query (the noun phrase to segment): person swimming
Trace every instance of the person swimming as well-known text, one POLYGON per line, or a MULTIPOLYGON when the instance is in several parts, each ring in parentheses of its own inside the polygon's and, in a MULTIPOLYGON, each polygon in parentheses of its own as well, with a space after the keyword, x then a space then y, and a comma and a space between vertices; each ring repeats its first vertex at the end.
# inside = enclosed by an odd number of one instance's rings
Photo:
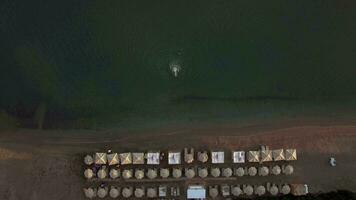
POLYGON ((181 68, 181 66, 179 64, 175 63, 171 63, 170 65, 170 69, 174 76, 175 77, 177 77, 179 72, 180 72, 181 68))

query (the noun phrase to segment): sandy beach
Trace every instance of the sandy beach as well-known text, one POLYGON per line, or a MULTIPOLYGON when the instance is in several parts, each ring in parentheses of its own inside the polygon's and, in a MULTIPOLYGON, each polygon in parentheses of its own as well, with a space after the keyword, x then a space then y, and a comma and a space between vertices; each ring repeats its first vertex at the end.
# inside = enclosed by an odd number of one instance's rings
MULTIPOLYGON (((159 130, 128 131, 121 134, 115 134, 110 131, 86 131, 82 130, 54 131, 16 130, 3 130, 0 135, 0 168, 2 172, 0 176, 0 198, 12 200, 81 199, 85 199, 81 189, 87 184, 82 175, 83 171, 82 156, 86 153, 102 150, 111 149, 116 151, 135 150, 147 150, 154 149, 163 150, 188 147, 211 149, 218 148, 227 151, 239 149, 247 150, 252 149, 257 149, 260 144, 268 145, 272 148, 286 147, 298 148, 299 160, 295 162, 295 174, 287 179, 274 181, 283 181, 307 183, 312 193, 335 191, 340 188, 356 192, 356 173, 353 169, 356 165, 356 124, 344 125, 338 124, 330 125, 319 123, 319 125, 291 121, 281 124, 252 124, 244 126, 238 126, 231 123, 227 124, 218 124, 207 126, 163 128, 159 130), (329 166, 328 160, 331 155, 337 158, 338 166, 334 168, 329 166)), ((248 177, 246 181, 255 182, 265 182, 270 181, 268 177, 248 177)))

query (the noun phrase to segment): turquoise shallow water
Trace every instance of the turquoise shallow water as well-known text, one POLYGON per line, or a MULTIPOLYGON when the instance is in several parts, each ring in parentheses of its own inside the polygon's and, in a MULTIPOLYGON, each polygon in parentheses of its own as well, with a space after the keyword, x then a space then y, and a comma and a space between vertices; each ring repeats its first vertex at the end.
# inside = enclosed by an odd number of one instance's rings
POLYGON ((12 0, 0 3, 0 53, 5 56, 0 60, 1 70, 0 78, 1 88, 0 109, 9 115, 21 120, 20 126, 33 126, 33 121, 44 113, 45 127, 95 127, 107 124, 111 126, 137 126, 148 123, 157 124, 179 121, 183 123, 194 121, 220 120, 267 119, 277 117, 309 116, 336 117, 342 117, 344 110, 352 113, 356 106, 356 22, 356 3, 340 1, 288 1, 263 2, 193 1, 162 1, 158 2, 130 1, 61 1, 57 2, 12 0), (182 68, 177 78, 172 75, 169 67, 171 63, 179 64, 182 68))

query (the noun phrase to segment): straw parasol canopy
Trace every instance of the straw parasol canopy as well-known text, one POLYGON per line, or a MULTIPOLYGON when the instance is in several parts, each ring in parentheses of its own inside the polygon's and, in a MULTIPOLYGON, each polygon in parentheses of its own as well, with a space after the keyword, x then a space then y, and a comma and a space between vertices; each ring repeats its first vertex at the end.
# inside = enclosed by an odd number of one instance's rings
POLYGON ((273 167, 272 170, 272 174, 277 175, 279 175, 281 173, 281 169, 280 166, 277 165, 273 167))
POLYGON ((284 169, 284 174, 289 175, 291 175, 294 171, 294 169, 292 165, 287 165, 284 169))
POLYGON ((212 168, 210 173, 212 173, 210 174, 214 177, 219 177, 221 173, 219 168, 212 168))
POLYGON ((235 186, 231 189, 231 194, 232 192, 233 196, 238 196, 242 194, 242 191, 240 187, 239 186, 235 186))
POLYGON ((162 168, 161 170, 160 168, 160 176, 163 178, 168 178, 170 173, 169 171, 170 170, 166 168, 162 168))
POLYGON ((218 194, 218 189, 214 187, 213 189, 213 187, 209 189, 209 193, 210 197, 215 198, 217 197, 219 193, 218 194))
POLYGON ((224 168, 222 174, 224 177, 231 177, 232 175, 232 169, 230 168, 224 168))
POLYGON ((192 179, 195 175, 195 171, 192 169, 188 169, 186 170, 185 171, 185 176, 190 179, 191 177, 192 179))
POLYGON ((242 167, 238 167, 240 168, 237 168, 235 172, 237 176, 242 177, 243 176, 245 172, 243 168, 242 167))
POLYGON ((290 189, 291 190, 289 185, 283 185, 281 190, 282 194, 286 195, 290 193, 290 189))
POLYGON ((199 161, 204 163, 208 161, 208 155, 206 151, 202 152, 198 152, 198 159, 199 161))
POLYGON ((125 188, 124 187, 122 191, 122 195, 124 198, 128 198, 131 197, 133 192, 131 187, 126 187, 125 188))
POLYGON ((86 165, 90 165, 94 163, 93 157, 90 155, 86 155, 84 158, 84 162, 86 165))
POLYGON ((107 188, 99 188, 97 192, 97 196, 100 198, 105 198, 107 196, 108 192, 107 188))
POLYGON ((115 165, 119 164, 119 158, 117 153, 113 153, 111 154, 107 154, 107 160, 109 165, 115 165))
POLYGON ((90 188, 85 188, 83 189, 84 191, 85 196, 90 199, 94 198, 96 195, 96 191, 92 188, 88 187, 90 188))
POLYGON ((192 154, 185 154, 184 159, 186 163, 192 163, 194 160, 194 155, 192 154))
POLYGON ((140 169, 137 169, 135 172, 135 178, 138 179, 143 179, 144 177, 144 171, 140 169))
POLYGON ((130 179, 133 175, 132 170, 125 169, 124 171, 123 169, 122 176, 125 180, 126 179, 130 179))
POLYGON ((243 188, 243 191, 246 195, 251 196, 253 193, 253 187, 249 185, 247 185, 247 186, 243 188))
POLYGON ((261 161, 259 159, 259 151, 248 151, 248 161, 251 162, 257 162, 261 161))
POLYGON ((107 177, 107 173, 106 169, 101 168, 97 173, 98 178, 103 179, 105 179, 107 177))
POLYGON ((265 194, 266 192, 266 190, 264 186, 261 185, 257 187, 255 193, 259 196, 261 196, 265 194))
POLYGON ((149 198, 153 198, 157 197, 157 189, 155 188, 148 188, 147 191, 147 197, 149 198))
POLYGON ((113 179, 117 179, 115 178, 119 177, 119 171, 116 169, 112 168, 109 173, 109 176, 113 179))
POLYGON ((95 164, 102 165, 106 164, 107 162, 107 154, 105 153, 95 153, 95 164))
POLYGON ((259 175, 262 176, 267 176, 269 173, 269 169, 265 166, 263 166, 259 168, 259 175))
POLYGON ((255 176, 257 174, 257 170, 256 167, 250 167, 248 170, 248 174, 251 176, 255 176))
POLYGON ((291 193, 295 196, 302 196, 307 194, 308 192, 308 188, 304 186, 306 185, 301 184, 293 184, 289 187, 291 187, 291 193))
POLYGON ((111 187, 109 193, 110 197, 113 198, 117 198, 119 195, 119 190, 115 187, 111 187))
POLYGON ((86 169, 84 172, 84 174, 85 178, 89 179, 93 178, 94 174, 92 170, 93 169, 86 169))
POLYGON ((277 186, 273 185, 273 187, 272 185, 269 191, 271 194, 271 195, 276 196, 277 195, 279 191, 277 186))
POLYGON ((141 188, 136 188, 134 192, 135 197, 140 198, 142 198, 144 195, 144 190, 141 188))
POLYGON ((202 178, 203 178, 207 177, 208 173, 208 172, 206 168, 201 168, 199 169, 198 170, 198 176, 202 178))
POLYGON ((274 161, 278 161, 285 160, 284 152, 283 149, 275 149, 277 150, 273 150, 272 153, 274 161))
POLYGON ((132 163, 135 164, 144 164, 144 153, 132 153, 132 163))
POLYGON ((130 153, 122 153, 118 156, 120 156, 120 160, 122 165, 124 165, 131 164, 132 162, 132 154, 130 153))
POLYGON ((178 168, 173 169, 173 172, 172 173, 174 178, 180 178, 182 175, 182 170, 178 168))
POLYGON ((297 160, 297 156, 296 149, 286 149, 285 152, 285 159, 288 161, 297 160))
POLYGON ((261 161, 264 162, 272 161, 272 151, 267 149, 263 150, 261 152, 261 161))
POLYGON ((153 179, 157 177, 157 170, 155 169, 148 169, 147 173, 147 177, 150 179, 153 179))

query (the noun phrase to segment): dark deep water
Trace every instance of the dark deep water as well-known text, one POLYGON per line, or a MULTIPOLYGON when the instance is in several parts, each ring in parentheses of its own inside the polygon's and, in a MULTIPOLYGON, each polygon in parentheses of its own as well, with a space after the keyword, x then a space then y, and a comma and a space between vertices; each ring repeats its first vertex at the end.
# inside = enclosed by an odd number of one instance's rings
POLYGON ((215 1, 95 1, 81 0, 75 1, 5 0, 0 3, 0 65, 1 69, 0 124, 16 124, 21 127, 35 127, 38 121, 43 121, 44 127, 51 128, 81 127, 90 128, 106 125, 115 126, 136 126, 149 123, 159 125, 166 122, 184 122, 215 120, 269 119, 275 117, 292 118, 298 116, 336 118, 348 118, 355 115, 356 105, 356 1, 275 1, 271 2, 215 1), (176 79, 170 71, 170 64, 181 65, 181 70, 176 79))

